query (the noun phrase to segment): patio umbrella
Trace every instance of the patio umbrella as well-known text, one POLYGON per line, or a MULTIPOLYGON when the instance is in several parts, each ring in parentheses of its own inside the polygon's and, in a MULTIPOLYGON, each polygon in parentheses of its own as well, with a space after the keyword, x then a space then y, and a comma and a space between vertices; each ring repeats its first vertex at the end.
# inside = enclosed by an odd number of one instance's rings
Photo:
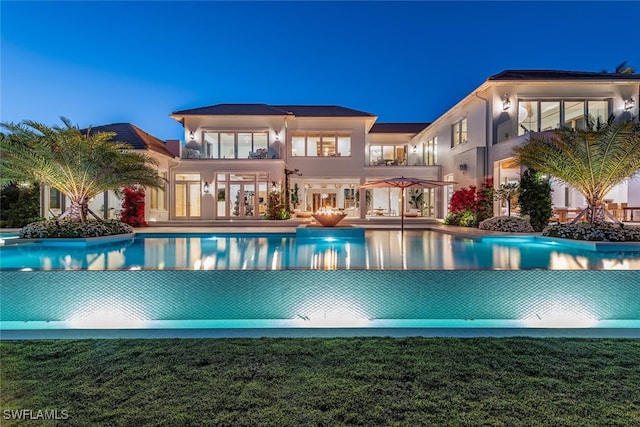
POLYGON ((418 178, 413 178, 401 176, 402 177, 391 178, 373 181, 365 183, 359 186, 361 189, 376 188, 399 188, 401 191, 401 229, 402 235, 404 228, 404 190, 407 188, 436 188, 454 184, 456 182, 448 181, 427 180, 418 178))

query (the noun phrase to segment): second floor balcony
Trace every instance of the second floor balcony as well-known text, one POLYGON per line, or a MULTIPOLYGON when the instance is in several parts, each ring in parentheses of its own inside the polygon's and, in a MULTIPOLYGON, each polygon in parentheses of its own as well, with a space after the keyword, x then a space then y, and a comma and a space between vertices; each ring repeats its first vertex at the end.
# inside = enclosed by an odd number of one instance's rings
POLYGON ((231 147, 226 150, 217 150, 209 144, 202 146, 199 142, 190 141, 181 149, 181 158, 186 159, 203 159, 216 160, 237 159, 241 160, 252 159, 282 159, 280 146, 273 144, 268 148, 243 149, 242 147, 231 147))
POLYGON ((369 146, 367 166, 431 166, 436 165, 435 149, 431 147, 425 147, 421 145, 404 144, 402 145, 375 145, 373 144, 369 146))

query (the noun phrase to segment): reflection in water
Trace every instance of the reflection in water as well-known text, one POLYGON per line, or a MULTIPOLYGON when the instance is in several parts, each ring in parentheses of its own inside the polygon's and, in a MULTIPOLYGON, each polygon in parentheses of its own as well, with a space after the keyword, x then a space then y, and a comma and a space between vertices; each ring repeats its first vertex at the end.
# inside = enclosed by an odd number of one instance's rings
POLYGON ((305 269, 336 270, 357 269, 380 270, 395 269, 418 270, 466 270, 479 269, 510 270, 535 269, 574 270, 616 269, 640 270, 640 252, 597 252, 541 243, 525 238, 515 240, 503 239, 491 243, 464 239, 429 231, 405 231, 403 239, 398 231, 377 231, 367 231, 365 241, 332 239, 297 239, 291 235, 274 234, 257 236, 237 234, 233 235, 168 235, 164 234, 141 236, 130 241, 94 246, 67 246, 45 247, 37 245, 0 246, 0 268, 10 270, 30 268, 37 270, 110 270, 127 269, 160 270, 169 269, 218 270, 254 270, 305 269))

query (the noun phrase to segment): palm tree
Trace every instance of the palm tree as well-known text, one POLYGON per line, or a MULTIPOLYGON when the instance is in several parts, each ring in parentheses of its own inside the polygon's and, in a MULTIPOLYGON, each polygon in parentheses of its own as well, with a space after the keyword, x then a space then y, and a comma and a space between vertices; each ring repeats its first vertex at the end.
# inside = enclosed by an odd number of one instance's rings
MULTIPOLYGON (((635 72, 634 68, 629 66, 627 66, 627 62, 623 61, 622 63, 618 65, 612 73, 615 74, 621 74, 625 75, 630 74, 634 74, 635 72)), ((601 71, 604 75, 605 74, 609 72, 605 69, 601 71)))
POLYGON ((506 202, 507 210, 507 216, 511 216, 511 206, 513 199, 519 195, 520 188, 519 183, 513 182, 511 183, 501 184, 499 188, 495 191, 494 196, 497 200, 506 202))
POLYGON ((112 190, 119 192, 122 187, 139 185, 157 188, 163 187, 163 181, 154 168, 156 161, 144 154, 132 151, 131 145, 111 140, 117 135, 111 132, 93 132, 89 129, 83 132, 62 116, 63 126, 50 127, 34 121, 24 121, 18 124, 3 122, 0 126, 8 131, 0 137, 0 185, 4 186, 10 182, 21 181, 32 181, 55 188, 67 196, 70 201, 70 209, 66 212, 73 221, 86 222, 89 200, 102 192, 112 190))
POLYGON ((640 124, 629 121, 614 122, 611 118, 608 123, 595 128, 591 120, 587 130, 573 130, 569 128, 563 128, 549 134, 539 134, 531 137, 524 145, 514 148, 519 163, 551 176, 573 187, 587 199, 587 207, 573 222, 586 215, 589 223, 603 222, 606 212, 602 205, 602 199, 612 188, 626 179, 634 177, 640 170, 640 124))
POLYGON ((617 74, 634 74, 635 70, 631 67, 627 66, 627 64, 625 60, 624 62, 623 62, 617 66, 614 73, 617 74))

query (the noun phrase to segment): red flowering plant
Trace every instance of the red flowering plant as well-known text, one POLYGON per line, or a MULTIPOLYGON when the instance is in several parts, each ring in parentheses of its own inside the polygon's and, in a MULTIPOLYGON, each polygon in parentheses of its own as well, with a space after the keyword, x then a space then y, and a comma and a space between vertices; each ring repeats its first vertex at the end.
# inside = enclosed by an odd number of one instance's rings
POLYGON ((477 227, 480 222, 493 216, 493 180, 489 177, 483 182, 479 191, 476 186, 469 186, 469 188, 462 188, 456 191, 452 196, 449 208, 449 213, 445 219, 445 224, 469 227, 477 227))
POLYGON ((144 188, 135 188, 125 187, 123 190, 124 197, 122 202, 121 221, 135 227, 142 227, 148 225, 145 219, 145 195, 144 188))

